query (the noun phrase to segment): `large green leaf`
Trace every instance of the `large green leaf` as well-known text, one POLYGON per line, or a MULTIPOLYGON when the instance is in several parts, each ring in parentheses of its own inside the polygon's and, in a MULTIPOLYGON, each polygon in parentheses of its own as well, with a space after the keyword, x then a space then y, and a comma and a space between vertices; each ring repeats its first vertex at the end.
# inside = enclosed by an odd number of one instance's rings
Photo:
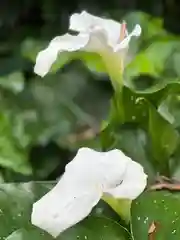
POLYGON ((180 227, 179 229, 180 222, 180 207, 179 209, 180 201, 180 194, 174 194, 164 191, 159 192, 147 192, 141 195, 138 199, 133 202, 132 207, 132 231, 134 236, 134 240, 140 240, 138 239, 148 240, 148 231, 150 227, 153 223, 158 227, 155 229, 154 236, 155 237, 151 239, 160 240, 180 240, 180 227))
MULTIPOLYGON (((33 202, 40 198, 43 195, 55 184, 51 183, 34 183, 31 182, 23 184, 1 184, 0 187, 0 237, 4 239, 15 240, 36 239, 40 239, 49 240, 53 239, 50 235, 37 228, 33 227, 30 222, 30 218, 32 207, 33 202)), ((92 214, 87 218, 78 224, 62 233, 58 239, 63 240, 74 239, 82 239, 99 240, 103 239, 122 240, 126 240, 130 239, 129 233, 111 217, 102 212, 102 211, 98 213, 94 210, 92 214)))
POLYGON ((102 133, 102 142, 104 149, 119 148, 123 150, 131 157, 142 164, 146 169, 148 174, 153 176, 153 172, 152 164, 154 167, 157 171, 163 172, 163 174, 169 174, 168 165, 169 159, 176 149, 179 141, 179 134, 170 123, 163 118, 157 110, 143 95, 134 93, 128 88, 124 87, 121 96, 115 95, 113 101, 110 117, 109 123, 102 133))
MULTIPOLYGON (((82 240, 86 239, 93 240, 102 240, 100 239, 107 240, 111 239, 114 240, 129 240, 131 239, 129 233, 120 225, 113 221, 109 219, 101 217, 96 217, 90 216, 80 223, 73 227, 67 230, 58 237, 57 240, 78 240, 76 239, 82 240)), ((49 235, 43 232, 38 229, 32 228, 24 228, 16 231, 6 238, 6 240, 28 240, 32 239, 43 240, 52 240, 53 238, 49 235)))

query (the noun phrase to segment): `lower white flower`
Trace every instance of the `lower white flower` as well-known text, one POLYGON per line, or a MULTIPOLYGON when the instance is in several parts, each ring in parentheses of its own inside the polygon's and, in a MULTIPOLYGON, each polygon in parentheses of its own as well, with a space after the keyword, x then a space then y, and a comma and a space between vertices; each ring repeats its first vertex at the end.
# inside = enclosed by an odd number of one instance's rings
POLYGON ((122 72, 122 62, 132 36, 139 36, 141 33, 141 27, 138 25, 136 25, 132 32, 128 34, 125 23, 120 24, 120 23, 113 20, 97 17, 88 13, 85 11, 79 14, 76 13, 71 16, 69 29, 78 32, 78 35, 65 34, 65 35, 56 37, 52 40, 47 48, 39 53, 36 60, 36 64, 34 70, 37 74, 41 76, 45 76, 57 58, 60 53, 65 52, 70 52, 79 51, 94 52, 99 54, 102 58, 107 68, 108 74, 110 71, 110 75, 116 71, 116 75, 122 72))
POLYGON ((32 205, 33 207, 31 219, 33 225, 35 225, 51 234, 52 236, 57 237, 60 233, 85 218, 90 213, 92 209, 99 201, 104 194, 109 194, 116 198, 135 199, 144 189, 147 182, 147 175, 143 172, 143 167, 126 156, 119 150, 115 149, 108 152, 98 152, 88 148, 81 148, 75 157, 70 163, 66 165, 65 172, 55 187, 38 201, 32 205))

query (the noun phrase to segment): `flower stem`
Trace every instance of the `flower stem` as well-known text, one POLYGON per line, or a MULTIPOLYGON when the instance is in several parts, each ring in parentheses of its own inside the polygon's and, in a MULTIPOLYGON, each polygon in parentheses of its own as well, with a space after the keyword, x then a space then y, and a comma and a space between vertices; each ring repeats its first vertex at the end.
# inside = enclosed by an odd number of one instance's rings
POLYGON ((121 92, 123 84, 123 59, 118 56, 114 55, 107 54, 102 56, 104 64, 105 64, 107 71, 107 72, 109 76, 113 87, 115 92, 121 92))

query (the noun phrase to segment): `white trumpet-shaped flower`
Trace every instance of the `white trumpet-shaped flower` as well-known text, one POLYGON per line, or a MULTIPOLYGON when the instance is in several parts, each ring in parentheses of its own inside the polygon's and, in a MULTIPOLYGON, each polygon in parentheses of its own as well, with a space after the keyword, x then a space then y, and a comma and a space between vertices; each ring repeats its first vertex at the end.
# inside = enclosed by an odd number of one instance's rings
POLYGON ((98 53, 102 58, 109 71, 109 69, 114 67, 113 65, 117 66, 120 70, 123 57, 126 49, 128 48, 129 42, 132 36, 139 36, 141 33, 141 27, 138 25, 136 25, 132 32, 128 34, 125 23, 121 24, 113 20, 101 18, 90 14, 84 11, 80 14, 74 13, 70 18, 70 22, 69 29, 79 33, 76 35, 67 34, 60 36, 56 37, 52 40, 47 48, 39 53, 36 60, 36 64, 34 70, 37 74, 43 77, 47 74, 50 69, 52 65, 56 60, 59 54, 63 52, 72 52, 80 50, 82 51, 98 53))
POLYGON ((99 201, 104 193, 116 198, 131 199, 136 198, 145 188, 147 181, 147 176, 144 172, 143 167, 126 156, 119 150, 115 149, 108 152, 98 152, 88 148, 81 148, 75 157, 70 163, 66 165, 65 172, 55 187, 38 201, 32 205, 33 207, 31 219, 33 225, 35 225, 51 234, 52 236, 57 237, 60 233, 85 218, 90 213, 92 209, 99 201))

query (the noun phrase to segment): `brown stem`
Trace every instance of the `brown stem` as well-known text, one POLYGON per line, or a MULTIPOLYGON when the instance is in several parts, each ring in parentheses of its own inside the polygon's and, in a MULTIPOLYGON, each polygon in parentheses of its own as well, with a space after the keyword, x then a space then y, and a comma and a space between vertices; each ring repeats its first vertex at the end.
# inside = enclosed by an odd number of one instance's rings
POLYGON ((176 184, 175 182, 175 184, 171 183, 158 183, 156 184, 155 184, 149 187, 151 188, 148 189, 153 190, 160 190, 165 189, 173 191, 180 191, 180 184, 176 184))
POLYGON ((162 190, 164 189, 172 191, 180 191, 180 182, 174 179, 171 179, 164 176, 158 176, 157 180, 156 178, 157 183, 152 185, 152 186, 149 187, 150 190, 162 190))

